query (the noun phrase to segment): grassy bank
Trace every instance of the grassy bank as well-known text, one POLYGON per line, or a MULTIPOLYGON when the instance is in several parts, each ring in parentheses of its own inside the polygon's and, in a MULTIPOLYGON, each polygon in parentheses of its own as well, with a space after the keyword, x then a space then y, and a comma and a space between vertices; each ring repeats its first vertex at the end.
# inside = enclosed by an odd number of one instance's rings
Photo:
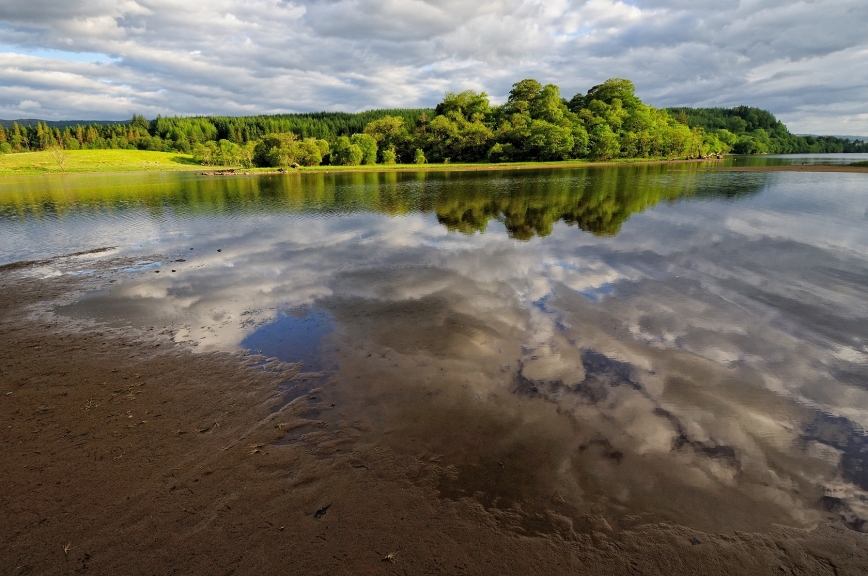
MULTIPOLYGON (((49 151, 9 154, 0 154, 0 176, 66 173, 95 173, 161 171, 190 171, 213 172, 224 171, 226 167, 200 165, 188 154, 131 150, 78 150, 74 151, 64 151, 60 157, 49 151)), ((288 170, 292 172, 332 172, 413 171, 460 171, 566 167, 611 164, 669 162, 661 158, 642 158, 638 159, 622 159, 606 162, 594 162, 587 160, 572 160, 556 162, 469 163, 372 165, 350 166, 313 166, 288 170)), ((237 172, 261 173, 275 172, 275 168, 257 168, 251 169, 235 168, 237 172)))
POLYGON ((16 175, 70 172, 116 172, 139 171, 168 171, 201 170, 203 167, 194 162, 191 156, 183 154, 134 150, 73 150, 63 152, 61 157, 56 157, 49 151, 6 154, 0 154, 0 175, 16 175))

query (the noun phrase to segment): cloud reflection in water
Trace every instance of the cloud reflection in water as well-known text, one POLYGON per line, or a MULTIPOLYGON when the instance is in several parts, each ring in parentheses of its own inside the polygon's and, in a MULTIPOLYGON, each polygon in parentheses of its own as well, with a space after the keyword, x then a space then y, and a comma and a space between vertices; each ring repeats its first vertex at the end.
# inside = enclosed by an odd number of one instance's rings
POLYGON ((197 248, 174 276, 145 274, 63 311, 97 318, 181 326, 176 338, 198 343, 200 349, 232 349, 249 344, 257 325, 280 331, 280 310, 312 307, 331 317, 333 331, 317 335, 323 366, 336 366, 329 398, 339 406, 328 418, 336 426, 361 429, 364 440, 437 460, 446 467, 429 473, 444 497, 472 496, 499 510, 519 504, 528 514, 548 510, 581 529, 600 516, 613 528, 664 519, 708 530, 759 529, 778 523, 808 527, 831 513, 865 530, 868 408, 868 239, 861 216, 868 207, 861 175, 676 172, 656 166, 618 169, 479 174, 376 174, 206 182, 191 180, 154 193, 151 213, 163 211, 155 224, 183 231, 146 248, 179 254, 193 241, 197 248))

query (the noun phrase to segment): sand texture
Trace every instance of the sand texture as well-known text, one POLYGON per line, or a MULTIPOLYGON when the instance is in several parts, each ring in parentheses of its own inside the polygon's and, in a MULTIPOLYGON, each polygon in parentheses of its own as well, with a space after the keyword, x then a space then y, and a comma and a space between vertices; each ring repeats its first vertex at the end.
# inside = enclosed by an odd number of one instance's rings
MULTIPOLYGON (((588 530, 574 530, 573 521, 553 512, 525 518, 519 506, 510 511, 486 510, 477 498, 442 498, 436 487, 437 462, 393 452, 384 446, 347 442, 349 432, 309 418, 308 400, 319 392, 313 388, 289 402, 281 391, 307 378, 294 366, 243 354, 196 354, 172 341, 171 335, 108 328, 54 315, 50 308, 108 280, 86 275, 44 277, 46 262, 0 267, 0 463, 0 574, 257 574, 727 574, 865 574, 868 569, 868 536, 833 523, 807 531, 777 528, 765 533, 708 534, 673 525, 653 524, 615 533, 601 517, 587 516, 588 530), (291 431, 312 428, 317 431, 294 437, 291 431)), ((64 273, 76 269, 81 259, 56 259, 49 264, 64 273)), ((110 261, 87 262, 87 267, 109 269, 110 261)))

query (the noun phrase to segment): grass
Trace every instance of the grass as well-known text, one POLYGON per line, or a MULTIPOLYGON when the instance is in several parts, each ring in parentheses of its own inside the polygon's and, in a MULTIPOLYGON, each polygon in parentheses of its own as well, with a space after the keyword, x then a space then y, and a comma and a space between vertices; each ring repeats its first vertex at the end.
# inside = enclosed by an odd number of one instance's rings
MULTIPOLYGON (((154 172, 159 171, 214 171, 226 168, 215 166, 203 166, 195 162, 190 155, 173 152, 158 152, 134 150, 73 150, 63 152, 59 158, 50 151, 4 154, 0 154, 0 176, 66 173, 154 172)), ((572 160, 556 162, 469 163, 372 165, 352 166, 325 166, 303 167, 292 171, 315 172, 319 171, 376 172, 399 171, 458 171, 583 166, 598 164, 614 164, 652 162, 665 162, 664 157, 643 159, 622 159, 606 162, 594 162, 587 160, 572 160)), ((237 168, 241 172, 274 172, 275 168, 263 168, 245 169, 237 168)))
MULTIPOLYGON (((116 172, 139 171, 169 171, 202 170, 202 166, 194 162, 191 156, 185 154, 134 150, 70 150, 63 152, 65 172, 116 172)), ((46 174, 63 172, 57 159, 48 151, 8 154, 0 154, 0 175, 46 174)))
POLYGON ((858 161, 860 162, 854 162, 847 165, 851 166, 864 167, 868 167, 868 161, 858 161))

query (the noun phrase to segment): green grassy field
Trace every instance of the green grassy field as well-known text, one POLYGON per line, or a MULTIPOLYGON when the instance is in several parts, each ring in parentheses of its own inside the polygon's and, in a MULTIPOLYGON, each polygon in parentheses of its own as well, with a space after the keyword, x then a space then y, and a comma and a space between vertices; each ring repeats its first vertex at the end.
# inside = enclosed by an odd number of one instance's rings
POLYGON ((73 150, 63 152, 63 170, 59 162, 50 151, 6 154, 0 154, 0 175, 39 174, 70 172, 102 172, 202 170, 202 166, 195 163, 189 155, 173 153, 132 150, 73 150))
MULTIPOLYGON (((218 166, 203 166, 195 162, 190 155, 172 152, 159 152, 132 150, 80 150, 76 151, 64 151, 59 159, 51 151, 5 154, 0 154, 0 176, 66 173, 104 173, 119 172, 192 171, 215 172, 226 168, 218 166)), ((475 163, 374 165, 352 166, 324 166, 304 167, 288 171, 350 171, 357 172, 386 171, 421 171, 425 170, 448 171, 565 167, 580 165, 651 162, 666 162, 661 158, 645 159, 623 159, 607 162, 593 162, 586 160, 574 160, 555 162, 475 163)), ((274 172, 275 168, 260 168, 248 169, 236 168, 240 172, 274 172)))
POLYGON ((858 161, 860 162, 855 162, 848 164, 851 166, 864 167, 868 167, 868 161, 858 161))

